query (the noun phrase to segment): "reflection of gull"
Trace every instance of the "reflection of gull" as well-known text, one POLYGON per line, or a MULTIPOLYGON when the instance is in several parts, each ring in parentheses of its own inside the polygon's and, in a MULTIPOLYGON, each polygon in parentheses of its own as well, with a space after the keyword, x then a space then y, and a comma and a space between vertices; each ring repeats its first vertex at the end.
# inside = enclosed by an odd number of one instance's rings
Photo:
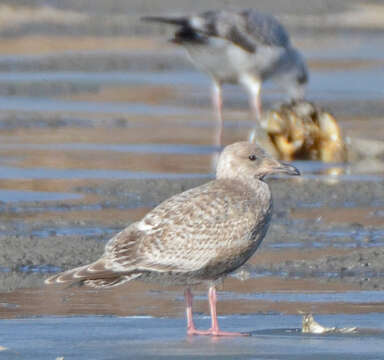
POLYGON ((269 187, 262 179, 267 175, 273 173, 299 174, 297 169, 292 166, 280 163, 267 155, 260 148, 247 142, 241 142, 226 146, 219 158, 216 180, 174 196, 164 202, 151 211, 140 221, 132 224, 114 237, 108 242, 103 256, 94 263, 59 274, 47 279, 46 283, 80 283, 97 288, 113 287, 134 279, 146 280, 166 284, 177 284, 185 286, 186 311, 188 324, 188 334, 221 335, 240 335, 220 331, 217 323, 215 281, 225 276, 245 263, 256 250, 267 231, 271 216, 272 205, 269 187), (212 322, 211 330, 199 331, 195 329, 192 317, 192 296, 189 286, 203 282, 210 282, 209 299, 212 322))
POLYGON ((216 142, 221 144, 223 123, 221 110, 222 106, 221 86, 224 82, 242 84, 249 93, 250 105, 255 116, 260 119, 261 107, 260 91, 262 82, 268 79, 276 79, 292 99, 303 98, 305 85, 308 77, 305 63, 297 50, 291 46, 288 34, 282 25, 273 17, 251 9, 238 11, 208 11, 197 15, 181 17, 144 17, 143 20, 172 24, 179 27, 174 37, 173 42, 181 44, 186 48, 193 62, 201 69, 209 74, 213 80, 213 102, 219 123, 219 129, 216 142))

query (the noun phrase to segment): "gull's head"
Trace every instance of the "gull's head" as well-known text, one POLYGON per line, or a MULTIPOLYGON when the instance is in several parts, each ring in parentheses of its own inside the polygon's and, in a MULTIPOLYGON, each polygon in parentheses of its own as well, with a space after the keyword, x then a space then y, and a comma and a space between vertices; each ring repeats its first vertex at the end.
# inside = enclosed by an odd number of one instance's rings
POLYGON ((261 180, 268 175, 280 173, 290 175, 300 175, 298 169, 291 165, 278 161, 270 156, 261 148, 255 144, 247 142, 238 142, 230 145, 226 146, 220 155, 218 162, 216 174, 218 179, 237 179, 246 181, 255 178, 261 180))

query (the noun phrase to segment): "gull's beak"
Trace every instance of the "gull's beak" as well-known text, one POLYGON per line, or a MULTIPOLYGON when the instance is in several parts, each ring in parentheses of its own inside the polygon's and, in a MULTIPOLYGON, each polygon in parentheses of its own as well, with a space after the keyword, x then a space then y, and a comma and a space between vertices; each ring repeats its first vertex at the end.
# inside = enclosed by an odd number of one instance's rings
POLYGON ((279 173, 295 176, 300 174, 299 170, 297 168, 290 164, 278 161, 274 159, 270 159, 270 161, 268 161, 268 165, 269 171, 268 171, 270 174, 279 173))
POLYGON ((276 167, 275 168, 275 172, 282 173, 289 175, 296 176, 300 175, 300 171, 297 168, 290 164, 282 162, 277 162, 280 164, 276 167))

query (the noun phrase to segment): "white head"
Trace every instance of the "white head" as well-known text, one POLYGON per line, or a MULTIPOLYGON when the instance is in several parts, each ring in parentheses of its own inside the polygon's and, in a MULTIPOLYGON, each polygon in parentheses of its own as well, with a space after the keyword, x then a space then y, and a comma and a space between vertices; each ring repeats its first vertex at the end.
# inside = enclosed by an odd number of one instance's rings
POLYGON ((217 167, 216 176, 219 179, 234 179, 248 181, 255 178, 261 180, 266 176, 270 174, 282 173, 290 175, 300 175, 299 171, 294 166, 280 162, 270 156, 261 148, 254 144, 247 142, 239 142, 226 146, 220 155, 217 167))

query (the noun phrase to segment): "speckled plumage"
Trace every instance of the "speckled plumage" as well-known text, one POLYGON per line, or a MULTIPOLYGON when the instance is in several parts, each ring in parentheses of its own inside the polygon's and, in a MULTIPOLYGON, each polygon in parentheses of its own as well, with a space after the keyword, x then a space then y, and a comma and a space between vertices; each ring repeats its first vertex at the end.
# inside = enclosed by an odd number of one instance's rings
MULTIPOLYGON (((82 283, 88 286, 99 288, 115 286, 134 279, 189 286, 203 282, 213 282, 242 266, 256 250, 263 239, 270 223, 272 208, 272 200, 269 187, 263 180, 267 174, 281 172, 297 175, 298 171, 293 167, 274 160, 254 144, 241 142, 227 146, 219 157, 216 179, 205 184, 169 198, 151 211, 140 221, 132 224, 112 238, 107 244, 103 256, 94 263, 58 274, 46 280, 46 284, 57 283, 82 283)), ((214 324, 215 334, 219 334, 215 309, 216 294, 211 287, 210 296, 212 319, 216 319, 214 324)), ((194 329, 191 312, 191 292, 186 290, 188 325, 194 329)))
POLYGON ((239 182, 231 180, 215 180, 204 185, 175 196, 164 202, 145 216, 143 220, 130 226, 118 240, 112 240, 106 249, 115 255, 115 261, 122 263, 126 261, 131 262, 130 256, 140 259, 136 271, 142 272, 138 279, 175 283, 182 285, 189 285, 198 283, 205 280, 215 280, 238 268, 252 255, 263 238, 268 226, 271 214, 271 199, 269 191, 266 185, 253 189, 239 182), (128 253, 126 258, 117 250, 120 243, 125 243, 125 239, 133 234, 139 241, 134 253, 128 253))
POLYGON ((90 286, 101 287, 114 286, 135 278, 144 280, 185 285, 195 284, 208 280, 215 280, 237 269, 254 253, 264 237, 270 221, 272 208, 272 200, 268 185, 263 180, 263 168, 267 173, 271 170, 265 165, 265 161, 276 161, 269 158, 260 148, 245 142, 231 145, 226 148, 220 158, 217 173, 217 179, 169 198, 151 211, 140 221, 132 224, 112 238, 107 244, 103 256, 94 263, 52 277, 46 282, 83 282, 90 286), (260 161, 259 167, 248 159, 247 153, 257 153, 260 161))
MULTIPOLYGON (((140 221, 132 224, 112 238, 106 245, 104 256, 94 263, 53 277, 47 282, 85 281, 87 285, 97 287, 114 286, 134 278, 151 281, 185 285, 195 284, 207 280, 215 280, 237 269, 256 251, 266 232, 270 221, 272 206, 271 195, 267 184, 260 180, 241 172, 241 166, 235 166, 239 174, 231 174, 232 170, 221 160, 217 179, 174 196, 159 205, 151 211, 140 221)), ((230 151, 226 150, 223 157, 230 151)), ((246 156, 246 162, 251 162, 246 156)), ((251 144, 245 146, 252 148, 251 144)))

